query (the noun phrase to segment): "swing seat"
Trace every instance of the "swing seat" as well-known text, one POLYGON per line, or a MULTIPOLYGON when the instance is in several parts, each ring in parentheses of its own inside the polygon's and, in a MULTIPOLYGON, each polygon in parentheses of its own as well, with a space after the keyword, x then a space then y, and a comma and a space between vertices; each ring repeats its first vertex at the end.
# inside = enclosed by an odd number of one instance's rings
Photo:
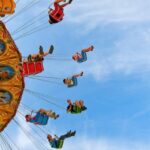
POLYGON ((16 5, 14 1, 15 0, 0 0, 0 16, 3 17, 7 14, 13 14, 15 11, 16 5))
POLYGON ((56 20, 54 21, 59 22, 62 20, 63 20, 64 14, 63 9, 59 4, 55 3, 54 4, 55 9, 52 11, 53 12, 48 15, 52 18, 54 19, 52 20, 56 20))
POLYGON ((41 61, 37 61, 39 62, 24 62, 23 65, 23 76, 25 76, 34 75, 43 72, 41 71, 45 71, 44 70, 43 62, 41 61))

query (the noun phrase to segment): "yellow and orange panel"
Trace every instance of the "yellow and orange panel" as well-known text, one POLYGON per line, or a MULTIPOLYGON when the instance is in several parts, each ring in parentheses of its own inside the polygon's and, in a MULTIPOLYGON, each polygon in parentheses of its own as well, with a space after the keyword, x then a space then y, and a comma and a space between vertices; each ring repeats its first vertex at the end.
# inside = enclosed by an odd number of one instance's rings
POLYGON ((15 0, 0 0, 0 16, 2 17, 8 14, 13 14, 15 12, 16 4, 14 1, 15 0))
POLYGON ((3 22, 0 22, 0 132, 2 132, 9 123, 12 120, 16 113, 23 93, 24 87, 24 79, 21 74, 20 71, 20 67, 19 69, 18 64, 22 61, 22 57, 20 53, 11 36, 5 26, 3 22))

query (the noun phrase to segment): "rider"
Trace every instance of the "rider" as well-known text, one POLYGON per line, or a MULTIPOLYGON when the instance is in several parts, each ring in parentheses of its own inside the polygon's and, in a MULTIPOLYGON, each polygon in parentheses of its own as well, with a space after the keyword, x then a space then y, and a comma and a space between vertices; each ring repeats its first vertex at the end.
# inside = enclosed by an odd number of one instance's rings
POLYGON ((74 132, 70 131, 66 133, 66 134, 59 137, 58 137, 56 134, 54 138, 49 134, 48 133, 47 138, 52 148, 61 149, 63 146, 64 140, 67 138, 71 138, 69 137, 75 136, 76 132, 77 131, 72 131, 74 132))
POLYGON ((66 3, 61 5, 58 3, 62 2, 66 2, 66 0, 55 0, 54 5, 54 10, 50 8, 48 12, 49 16, 49 23, 52 24, 57 23, 63 20, 64 14, 64 9, 63 8, 72 2, 72 0, 68 0, 70 1, 66 3))
POLYGON ((36 124, 37 125, 46 125, 48 122, 49 117, 55 119, 56 119, 60 116, 59 115, 55 115, 57 114, 51 110, 48 111, 43 109, 40 109, 38 112, 37 111, 35 116, 29 115, 29 114, 25 116, 26 121, 32 123, 36 124))
POLYGON ((24 60, 24 62, 32 62, 43 61, 45 56, 46 56, 53 53, 54 47, 55 46, 51 45, 47 53, 46 51, 44 54, 43 47, 41 46, 39 46, 39 53, 37 54, 30 55, 32 54, 30 54, 27 59, 28 60, 24 60))
POLYGON ((71 100, 67 100, 68 105, 67 110, 67 112, 69 112, 73 114, 78 114, 82 112, 83 111, 87 110, 87 107, 84 106, 84 101, 80 100, 81 101, 76 100, 78 101, 75 101, 75 103, 72 103, 71 100))
POLYGON ((92 51, 93 51, 94 47, 95 46, 91 46, 87 48, 86 48, 81 51, 81 53, 78 53, 78 52, 72 56, 72 58, 73 60, 79 62, 77 63, 81 63, 87 61, 87 54, 85 53, 92 51))
POLYGON ((77 78, 83 76, 83 72, 82 72, 79 74, 74 75, 70 78, 65 78, 63 81, 65 85, 68 85, 66 86, 70 88, 71 87, 77 86, 78 82, 77 83, 77 78))

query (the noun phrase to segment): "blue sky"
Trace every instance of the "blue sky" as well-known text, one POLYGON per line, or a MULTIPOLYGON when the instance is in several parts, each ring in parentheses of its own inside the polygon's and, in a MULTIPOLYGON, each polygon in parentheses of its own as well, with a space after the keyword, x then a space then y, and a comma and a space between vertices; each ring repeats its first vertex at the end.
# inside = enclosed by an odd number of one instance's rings
MULTIPOLYGON (((42 107, 47 109, 52 108, 61 115, 60 119, 56 121, 51 120, 45 130, 60 135, 71 129, 77 131, 76 137, 65 141, 63 150, 146 150, 150 149, 150 129, 149 125, 150 121, 150 113, 149 98, 150 82, 149 78, 150 72, 150 53, 149 49, 150 45, 150 30, 149 26, 150 20, 149 13, 150 2, 147 0, 144 1, 140 0, 127 1, 113 0, 101 0, 89 1, 77 0, 65 9, 65 19, 60 23, 30 36, 16 41, 16 44, 24 57, 30 53, 36 53, 39 45, 43 45, 46 50, 52 43, 55 47, 54 56, 60 56, 69 57, 75 52, 92 44, 95 46, 94 52, 89 53, 87 62, 83 64, 77 64, 72 61, 49 61, 45 60, 44 64, 45 68, 43 75, 61 77, 65 77, 83 70, 85 72, 85 76, 79 80, 79 84, 77 88, 68 89, 60 85, 41 83, 43 82, 26 79, 26 89, 30 89, 34 91, 38 91, 57 98, 56 103, 65 107, 67 98, 74 100, 79 99, 84 99, 85 103, 88 108, 88 111, 78 116, 72 116, 67 114, 62 110, 39 99, 32 96, 25 92, 21 101, 34 109, 38 109, 42 107)), ((8 23, 7 24, 10 31, 14 30, 20 25, 27 21, 31 16, 31 19, 50 4, 45 0, 36 6, 8 23)), ((23 150, 35 150, 34 146, 12 121, 6 130, 9 135, 11 135, 19 147, 23 150)), ((36 127, 27 124, 16 114, 18 120, 27 130, 31 132, 34 137, 36 136, 32 129, 36 127)), ((17 6, 18 11, 23 5, 23 0, 17 6)), ((47 145, 46 136, 41 134, 45 141, 45 145, 47 145)), ((35 23, 40 25, 40 22, 35 23)), ((15 34, 14 38, 18 37, 15 34)))

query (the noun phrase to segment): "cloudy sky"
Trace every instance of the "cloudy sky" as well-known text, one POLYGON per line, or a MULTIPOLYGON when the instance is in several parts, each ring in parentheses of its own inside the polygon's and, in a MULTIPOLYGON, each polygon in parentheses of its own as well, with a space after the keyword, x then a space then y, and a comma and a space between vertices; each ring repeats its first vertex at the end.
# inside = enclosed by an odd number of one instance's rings
MULTIPOLYGON (((63 78, 72 74, 84 71, 85 75, 79 81, 78 87, 68 89, 61 84, 46 83, 28 78, 25 81, 27 89, 45 94, 56 98, 57 100, 52 99, 50 100, 66 108, 66 100, 69 98, 73 100, 80 99, 84 99, 86 105, 88 110, 80 115, 74 116, 66 114, 65 110, 58 108, 54 105, 45 103, 41 98, 34 97, 24 90, 22 102, 35 110, 41 108, 52 109, 61 115, 60 119, 55 121, 50 120, 48 126, 41 128, 46 132, 59 135, 63 134, 71 129, 77 131, 76 137, 66 140, 64 146, 63 150, 146 150, 150 149, 149 139, 150 141, 150 99, 149 101, 150 93, 150 49, 149 51, 150 43, 150 15, 150 0, 128 0, 124 1, 118 0, 98 0, 92 1, 74 0, 72 4, 65 9, 65 18, 61 23, 47 27, 48 23, 47 11, 45 11, 45 19, 36 19, 36 23, 29 27, 31 31, 41 24, 45 29, 29 36, 18 39, 19 36, 27 32, 27 28, 13 35, 17 45, 23 56, 27 56, 30 53, 37 53, 39 45, 42 45, 46 51, 51 44, 55 45, 54 58, 63 58, 61 61, 56 59, 48 59, 44 61, 45 70, 41 75, 45 76, 58 77, 63 78), (88 54, 88 61, 82 64, 77 64, 69 59, 73 53, 91 45, 92 43, 95 47, 94 51, 88 54)), ((19 114, 16 115, 16 120, 31 134, 30 138, 22 132, 18 126, 12 121, 5 132, 10 135, 21 150, 35 150, 40 140, 45 146, 50 148, 46 138, 46 134, 42 133, 38 128, 33 125, 25 123, 19 114)), ((45 0, 39 3, 30 9, 25 9, 23 13, 14 18, 8 22, 6 24, 11 33, 26 22, 39 14, 42 10, 47 9, 51 2, 45 0)), ((17 5, 16 15, 27 2, 21 0, 17 5)), ((29 113, 21 107, 18 109, 24 114, 29 113)), ((4 21, 6 21, 10 18, 5 18, 4 21)))

